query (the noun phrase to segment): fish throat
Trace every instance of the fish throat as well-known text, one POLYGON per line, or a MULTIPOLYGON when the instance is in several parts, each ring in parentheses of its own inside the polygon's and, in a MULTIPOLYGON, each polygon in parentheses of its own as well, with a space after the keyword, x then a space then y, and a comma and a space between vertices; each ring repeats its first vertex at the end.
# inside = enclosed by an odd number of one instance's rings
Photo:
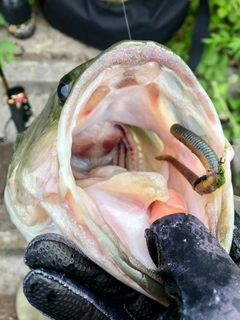
POLYGON ((139 153, 134 140, 128 129, 124 124, 120 124, 107 122, 101 122, 96 124, 88 130, 86 130, 81 134, 73 136, 72 153, 72 158, 71 160, 75 178, 78 177, 80 172, 89 176, 99 168, 107 166, 116 166, 130 171, 132 170, 139 171, 139 153))

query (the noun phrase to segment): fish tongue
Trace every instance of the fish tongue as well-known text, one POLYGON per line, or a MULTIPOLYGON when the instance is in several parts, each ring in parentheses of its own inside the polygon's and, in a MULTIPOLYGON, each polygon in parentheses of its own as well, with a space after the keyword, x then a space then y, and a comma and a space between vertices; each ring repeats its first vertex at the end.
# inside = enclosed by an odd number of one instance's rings
POLYGON ((170 214, 177 213, 187 213, 188 211, 186 203, 184 199, 179 192, 174 189, 169 189, 169 199, 165 202, 164 202, 157 200, 152 203, 150 209, 150 219, 149 221, 151 225, 157 219, 170 214))
MULTIPOLYGON (((140 205, 149 206, 154 200, 167 201, 169 196, 166 179, 162 175, 158 173, 150 172, 130 172, 129 171, 116 174, 109 179, 102 182, 96 183, 93 187, 94 189, 103 191, 107 193, 122 199, 122 201, 127 200, 139 201, 140 205)), ((87 189, 84 190, 87 192, 87 189)))
MULTIPOLYGON (((123 211, 124 209, 124 203, 129 205, 131 208, 130 212, 144 211, 146 213, 148 210, 149 222, 150 224, 159 218, 169 214, 180 212, 188 212, 187 206, 185 201, 181 194, 176 190, 171 188, 169 190, 165 179, 160 173, 144 172, 115 171, 116 166, 109 166, 109 173, 113 176, 105 181, 97 182, 89 188, 85 188, 85 190, 88 194, 91 193, 91 197, 93 196, 91 189, 96 192, 94 198, 98 194, 104 198, 108 197, 115 198, 115 202, 118 203, 119 209, 123 203, 123 211)), ((102 169, 95 170, 99 178, 104 174, 104 179, 106 179, 106 173, 103 167, 102 169)), ((99 199, 97 196, 96 203, 99 204, 99 199)))
POLYGON ((166 179, 161 174, 152 172, 129 172, 129 171, 115 175, 106 181, 97 183, 89 187, 84 189, 98 209, 93 211, 95 215, 94 220, 100 224, 104 223, 100 217, 101 216, 105 222, 111 229, 130 254, 148 268, 155 268, 155 267, 149 256, 144 235, 144 230, 149 227, 149 207, 152 202, 156 200, 163 201, 168 201, 169 195, 166 179))
POLYGON ((84 189, 91 186, 97 184, 95 183, 103 182, 118 174, 125 172, 127 172, 127 169, 117 166, 112 165, 108 165, 108 166, 99 167, 91 170, 90 172, 79 172, 73 168, 73 172, 77 186, 84 189))
POLYGON ((148 268, 155 268, 149 256, 146 245, 146 241, 144 237, 144 230, 150 226, 150 223, 159 217, 159 209, 167 214, 180 211, 178 207, 182 207, 182 211, 186 211, 184 201, 177 191, 172 189, 168 190, 166 180, 161 174, 152 172, 129 172, 129 171, 114 175, 106 181, 97 183, 85 189, 84 190, 97 206, 95 221, 99 219, 97 212, 100 211, 102 217, 132 255, 148 268), (168 212, 171 206, 173 206, 172 211, 168 212), (179 201, 180 205, 176 205, 177 201, 179 201))

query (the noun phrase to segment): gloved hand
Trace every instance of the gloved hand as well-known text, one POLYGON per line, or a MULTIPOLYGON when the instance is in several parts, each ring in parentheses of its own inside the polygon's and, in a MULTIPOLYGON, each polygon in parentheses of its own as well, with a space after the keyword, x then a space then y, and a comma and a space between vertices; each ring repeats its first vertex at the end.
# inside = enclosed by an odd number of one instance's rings
POLYGON ((222 248, 214 237, 196 217, 188 214, 176 213, 157 220, 145 232, 148 249, 152 259, 165 282, 166 295, 171 305, 167 308, 126 286, 107 273, 81 253, 75 245, 61 236, 54 234, 47 234, 36 237, 27 247, 25 255, 25 262, 32 270, 26 277, 24 281, 24 293, 31 304, 43 313, 53 319, 59 320, 64 319, 99 319, 126 320, 130 319, 145 320, 198 320, 202 319, 233 320, 240 319, 240 270, 229 256, 222 248))

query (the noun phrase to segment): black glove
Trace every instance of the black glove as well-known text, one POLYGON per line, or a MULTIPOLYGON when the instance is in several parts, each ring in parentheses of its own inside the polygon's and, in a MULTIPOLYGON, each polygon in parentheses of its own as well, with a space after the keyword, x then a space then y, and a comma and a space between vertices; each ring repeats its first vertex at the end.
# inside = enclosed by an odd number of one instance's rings
POLYGON ((116 320, 141 319, 151 319, 161 311, 167 309, 149 298, 137 292, 119 281, 94 263, 81 252, 73 243, 61 236, 56 234, 45 234, 37 237, 28 245, 25 255, 25 262, 32 270, 26 277, 24 281, 24 292, 30 303, 44 314, 56 320, 67 319, 112 319, 116 320))
POLYGON ((180 213, 164 217, 154 222, 150 228, 146 230, 146 237, 148 249, 151 256, 165 282, 166 295, 170 303, 169 309, 164 307, 156 302, 126 286, 107 273, 81 253, 75 245, 61 236, 54 234, 41 235, 32 240, 26 250, 25 257, 25 262, 32 270, 26 277, 24 281, 24 293, 31 304, 46 315, 56 320, 67 319, 110 319, 115 320, 119 319, 170 320, 198 320, 202 319, 233 320, 240 319, 240 270, 228 255, 222 248, 214 237, 196 217, 186 214, 180 213))

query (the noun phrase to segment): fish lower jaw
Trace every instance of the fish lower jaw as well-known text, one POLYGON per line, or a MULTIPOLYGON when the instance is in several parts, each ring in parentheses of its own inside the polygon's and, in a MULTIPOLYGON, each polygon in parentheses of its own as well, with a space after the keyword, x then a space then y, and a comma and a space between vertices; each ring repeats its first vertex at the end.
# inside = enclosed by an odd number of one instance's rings
MULTIPOLYGON (((156 220, 164 216, 176 213, 189 213, 198 217, 215 235, 216 225, 209 220, 207 212, 210 208, 205 208, 204 204, 207 197, 209 201, 212 201, 212 196, 204 196, 202 197, 191 189, 191 204, 188 196, 184 199, 184 195, 175 188, 168 187, 168 182, 164 176, 155 172, 131 172, 120 168, 118 173, 113 175, 107 180, 96 182, 83 188, 78 186, 76 181, 77 191, 86 198, 91 205, 87 208, 92 212, 88 214, 94 222, 102 228, 109 228, 116 238, 117 243, 121 243, 121 247, 144 266, 149 269, 156 269, 150 258, 148 253, 144 236, 146 229, 156 220)), ((79 223, 88 226, 91 232, 91 225, 78 209, 78 204, 70 204, 73 219, 79 223)), ((109 169, 107 165, 106 170, 109 169)))
POLYGON ((214 195, 209 195, 201 196, 195 192, 182 175, 173 168, 171 168, 171 164, 167 164, 167 169, 166 164, 161 167, 160 172, 129 171, 125 168, 114 165, 100 166, 95 168, 85 176, 75 180, 77 188, 81 188, 91 199, 97 208, 106 218, 106 222, 109 222, 108 216, 110 211, 114 222, 115 233, 118 233, 118 229, 124 228, 124 224, 128 223, 128 217, 131 215, 137 219, 143 219, 145 222, 142 231, 144 233, 145 228, 149 227, 155 220, 164 216, 175 213, 190 213, 196 216, 215 234, 215 223, 211 224, 208 211, 214 206, 214 195), (114 215, 120 213, 127 213, 125 218, 116 223, 114 215), (119 228, 118 223, 122 224, 119 228))
MULTIPOLYGON (((201 196, 196 193, 184 177, 169 163, 155 160, 157 154, 166 152, 171 153, 186 163, 191 163, 194 170, 201 172, 203 168, 199 160, 190 152, 186 153, 185 147, 180 148, 176 152, 176 147, 169 145, 164 145, 161 139, 154 133, 140 128, 127 126, 119 123, 102 122, 97 124, 93 127, 73 139, 71 163, 73 175, 75 179, 77 188, 81 188, 89 194, 89 190, 95 190, 94 192, 99 192, 104 200, 106 193, 111 194, 113 198, 118 199, 116 202, 121 211, 128 210, 130 214, 144 209, 147 223, 146 227, 159 218, 169 214, 183 212, 192 214, 196 216, 209 228, 211 228, 206 207, 206 201, 213 202, 213 196, 201 196), (165 187, 151 184, 151 188, 155 190, 148 198, 148 192, 146 189, 146 181, 144 180, 148 175, 156 179, 164 179, 165 187), (141 141, 140 136, 150 141, 153 147, 151 152, 146 152, 147 144, 141 141), (164 199, 157 196, 157 188, 163 188, 165 194, 164 199), (133 177, 137 172, 139 175, 137 185, 133 177), (123 178, 125 181, 124 187, 121 186, 123 178), (128 192, 131 196, 125 196, 128 192), (143 178, 143 183, 139 182, 143 178), (136 191, 132 192, 135 187, 136 191)), ((94 204, 99 207, 101 199, 93 197, 94 204)), ((213 227, 211 231, 215 232, 213 227)))

